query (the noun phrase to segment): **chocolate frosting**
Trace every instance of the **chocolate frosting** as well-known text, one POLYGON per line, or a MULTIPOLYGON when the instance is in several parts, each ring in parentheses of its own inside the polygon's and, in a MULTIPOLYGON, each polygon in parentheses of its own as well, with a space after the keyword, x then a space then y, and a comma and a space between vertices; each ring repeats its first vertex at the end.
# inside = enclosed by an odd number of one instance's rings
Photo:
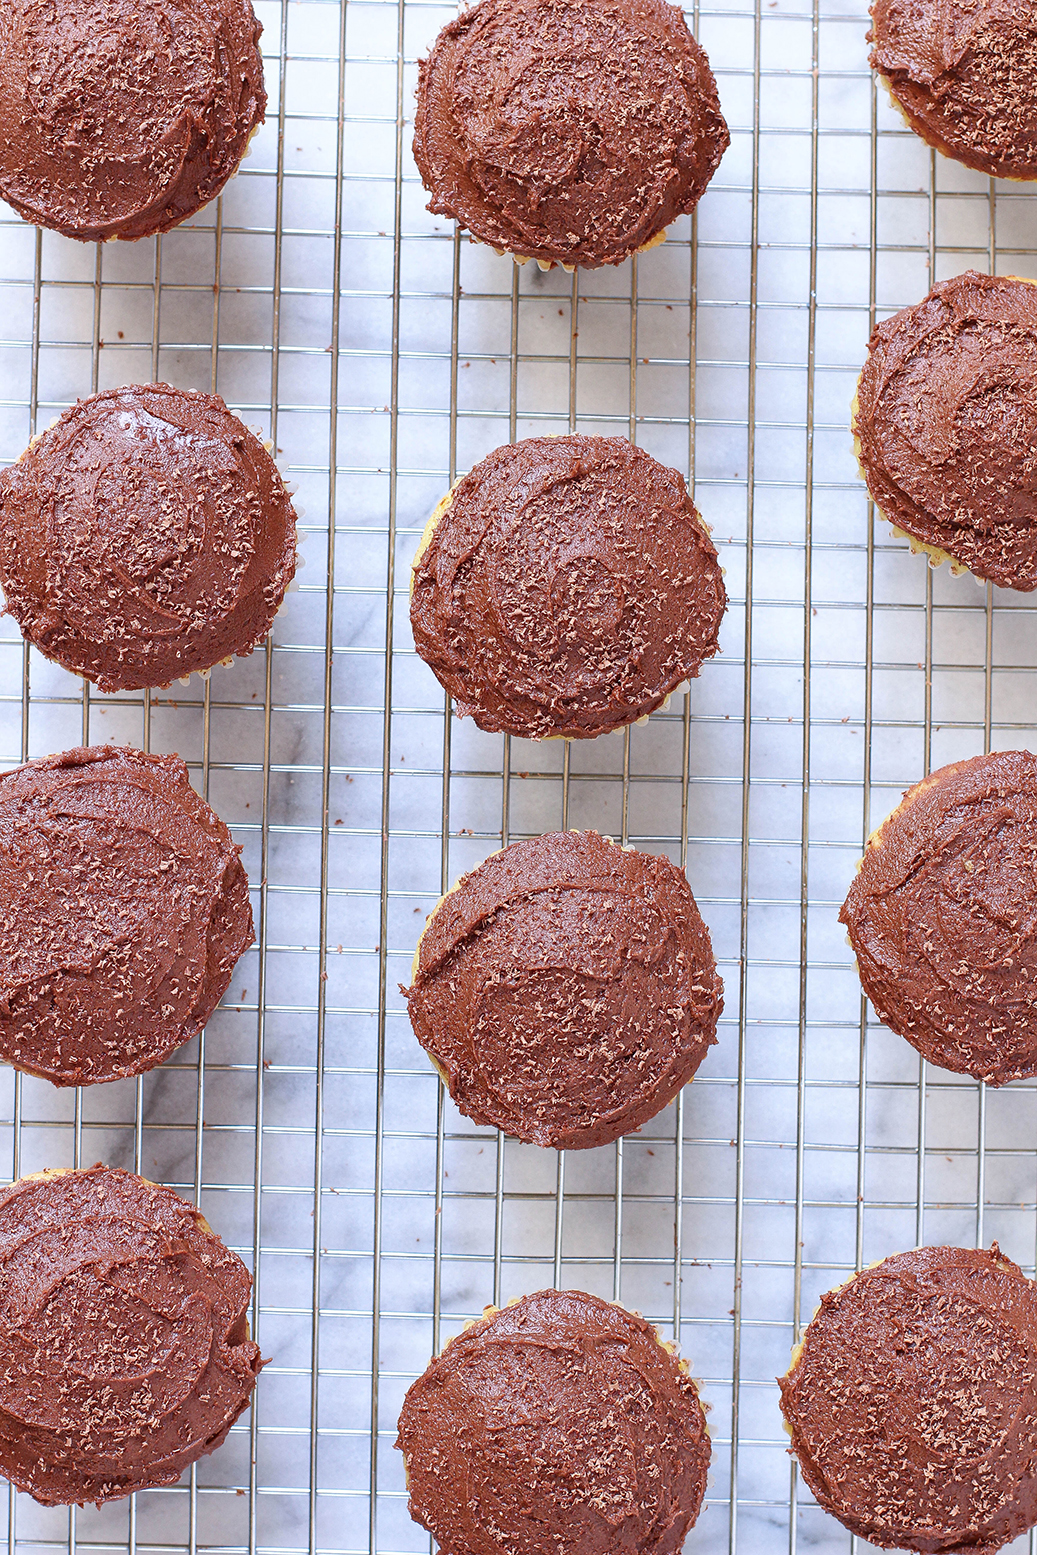
POLYGON ((171 1191, 132 1174, 99 1166, 86 1170, 51 1172, 24 1178, 0 1192, 0 1472, 44 1505, 105 1502, 141 1489, 176 1482, 187 1465, 218 1447, 250 1399, 263 1360, 248 1335, 247 1310, 252 1283, 245 1265, 209 1228, 200 1213, 171 1191))
POLYGON ((672 220, 695 208, 730 141, 706 55, 689 32, 681 10, 659 0, 483 0, 443 28, 428 59, 421 61, 413 151, 433 212, 454 218, 478 240, 529 258, 587 268, 619 263, 661 234, 672 220))
POLYGON ((673 1555, 699 1515, 710 1457, 710 1444, 696 1388, 684 1369, 641 1317, 584 1292, 544 1290, 479 1320, 455 1338, 408 1391, 400 1418, 397 1445, 405 1454, 412 1516, 452 1555, 673 1555))
POLYGON ((914 787, 873 837, 839 916, 849 931, 863 987, 882 1022, 907 1039, 928 1061, 999 1085, 1037 1073, 1037 758, 1028 752, 1010 751, 975 758, 944 767, 914 787))
POLYGON ((913 129, 930 145, 967 166, 994 176, 1026 180, 1037 178, 1037 17, 1031 0, 874 0, 871 9, 873 19, 871 64, 882 73, 913 129))
POLYGON ((179 756, 152 756, 126 748, 105 746, 73 750, 0 773, 0 1055, 16 1067, 63 1085, 89 1084, 138 1074, 153 1067, 204 1027, 229 982, 235 963, 254 938, 247 879, 227 827, 195 793, 179 756))
POLYGON ((937 285, 924 301, 889 318, 875 329, 860 381, 854 427, 863 471, 871 494, 889 520, 923 542, 946 551, 980 577, 1026 592, 1037 588, 1037 472, 1032 455, 1037 436, 1037 285, 1010 277, 991 277, 971 271, 937 285))
POLYGON ((416 647, 464 715, 471 714, 480 729, 536 738, 558 735, 585 739, 621 727, 654 710, 718 648, 719 629, 727 601, 717 554, 678 472, 665 467, 623 438, 572 436, 532 438, 496 449, 459 482, 414 567, 411 619, 416 647))
POLYGON ((80 401, 35 441, 16 464, 0 474, 0 576, 9 609, 27 638, 47 656, 109 691, 161 686, 237 654, 246 655, 265 639, 296 567, 295 513, 277 466, 264 446, 217 397, 154 384, 109 390, 80 401))
POLYGON ((782 1406, 804 1479, 822 1507, 853 1532, 879 1546, 953 1555, 990 1555, 1037 1522, 1037 1289, 994 1244, 990 1251, 946 1247, 922 1248, 893 1257, 825 1295, 804 1336, 802 1352, 780 1384, 782 1406))
POLYGON ((414 1032, 447 1080, 451 1096, 464 1115, 530 1143, 562 1149, 604 1145, 645 1123, 673 1100, 714 1043, 724 1000, 708 934, 683 873, 663 857, 620 848, 593 832, 561 832, 513 844, 465 876, 437 908, 420 940, 413 986, 406 991, 414 1032))
POLYGON ((4 0, 0 10, 0 194, 27 220, 83 241, 141 238, 176 226, 215 197, 237 167, 254 129, 263 122, 266 102, 258 43, 261 30, 248 0, 4 0))

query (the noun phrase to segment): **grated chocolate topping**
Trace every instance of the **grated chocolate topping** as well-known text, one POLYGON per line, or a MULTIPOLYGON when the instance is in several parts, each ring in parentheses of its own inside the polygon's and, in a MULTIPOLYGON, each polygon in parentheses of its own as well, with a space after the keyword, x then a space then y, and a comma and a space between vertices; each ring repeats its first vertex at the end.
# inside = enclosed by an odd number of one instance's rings
POLYGON ((937 285, 924 300, 877 325, 859 384, 854 428, 867 487, 887 518, 911 535, 950 554, 982 579, 1027 592, 1037 584, 1037 285, 1011 277, 993 277, 971 271, 937 285))
POLYGON ((479 1320, 453 1339, 408 1391, 400 1417, 397 1445, 404 1453, 412 1514, 453 1555, 661 1555, 677 1551, 700 1511, 710 1458, 710 1443, 697 1390, 683 1368, 641 1317, 584 1292, 543 1290, 479 1320))
POLYGON ((880 1019, 933 1063, 998 1085, 1037 1073, 1037 758, 1030 752, 1012 751, 976 757, 944 767, 908 791, 903 802, 873 837, 839 916, 849 932, 863 986, 880 1019))
POLYGON ((719 629, 727 601, 717 554, 679 475, 624 439, 572 436, 531 438, 491 452, 458 484, 415 566, 411 612, 415 645, 464 716, 470 714, 481 729, 536 738, 558 735, 585 739, 621 727, 654 710, 718 648, 719 629))
POLYGON ((873 0, 870 63, 882 73, 913 128, 932 146, 967 166, 996 177, 1028 180, 1037 178, 1037 14, 1031 0, 873 0))
POLYGON ((680 9, 658 0, 483 0, 443 28, 429 57, 420 63, 413 155, 431 199, 429 210, 455 219, 478 240, 529 258, 586 268, 619 263, 661 234, 672 220, 696 206, 730 142, 707 57, 690 33, 680 9))
POLYGON ((44 1505, 102 1503, 144 1488, 174 1483, 189 1464, 218 1447, 250 1400, 263 1360, 248 1335, 247 1312, 252 1283, 245 1265, 207 1226, 200 1213, 176 1194, 130 1173, 97 1165, 91 1169, 42 1173, 0 1190, 0 1472, 44 1505))
POLYGON ((805 1481, 822 1507, 854 1533, 879 1546, 950 1555, 991 1555, 1037 1522, 1037 1289, 994 1244, 990 1251, 946 1247, 924 1248, 894 1256, 825 1296, 804 1335, 802 1351, 780 1384, 782 1407, 805 1481))
POLYGON ((620 848, 595 833, 561 832, 513 844, 465 876, 437 907, 421 939, 413 985, 406 993, 414 1032, 448 1081, 451 1097, 466 1116, 530 1143, 560 1149, 597 1147, 641 1126, 665 1107, 694 1075, 715 1038, 724 998, 709 937, 684 874, 665 858, 620 848))
POLYGON ((295 512, 278 468, 264 446, 216 396, 154 384, 109 390, 80 401, 34 442, 18 462, 0 474, 0 576, 8 608, 29 640, 44 654, 108 691, 160 686, 238 654, 247 655, 265 639, 296 568, 295 512))
POLYGON ((0 1055, 18 1068, 61 1085, 90 1084, 138 1074, 162 1062, 169 1052, 202 1030, 227 987, 235 964, 254 939, 247 878, 227 827, 194 792, 179 756, 153 756, 122 747, 77 748, 0 774, 0 1055))
POLYGON ((27 220, 80 240, 136 239, 169 230, 213 199, 235 170, 267 107, 258 42, 261 31, 249 0, 5 0, 0 9, 0 194, 27 220))

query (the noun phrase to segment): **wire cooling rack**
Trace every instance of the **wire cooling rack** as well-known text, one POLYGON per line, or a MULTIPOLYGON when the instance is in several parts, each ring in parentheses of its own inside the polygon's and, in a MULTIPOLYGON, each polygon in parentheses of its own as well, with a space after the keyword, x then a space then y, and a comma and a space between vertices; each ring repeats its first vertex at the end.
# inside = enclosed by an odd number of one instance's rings
POLYGON ((404 1389, 442 1343, 485 1304, 556 1282, 623 1299, 678 1339, 711 1407, 714 1455, 707 1505, 686 1547, 694 1553, 863 1550, 813 1503, 786 1454, 774 1380, 819 1294, 865 1262, 922 1241, 999 1242, 1032 1272, 1037 1224, 1037 1105, 1033 1083, 993 1091, 932 1068, 868 1016, 836 915, 867 833, 926 768, 991 747, 1035 746, 1034 613, 1030 599, 929 570, 874 519, 857 478, 846 424, 854 382, 873 323, 967 266, 1037 277, 1037 204, 1023 185, 997 185, 934 156, 904 128, 867 72, 864 0, 762 0, 688 10, 717 74, 733 145, 698 212, 639 262, 573 276, 512 266, 428 216, 409 153, 415 64, 452 8, 411 0, 259 0, 270 94, 268 123, 222 200, 159 242, 85 248, 6 218, 0 225, 0 455, 9 460, 70 401, 99 387, 155 378, 218 392, 271 439, 303 506, 303 570, 264 652, 164 693, 102 697, 23 647, 13 623, 0 625, 0 753, 9 764, 90 739, 177 750, 244 846, 260 937, 203 1037, 143 1079, 71 1093, 0 1071, 0 1116, 12 1173, 100 1159, 139 1170, 193 1198, 255 1271, 253 1326, 268 1357, 252 1413, 177 1486, 97 1510, 47 1510, 10 1496, 8 1551, 419 1552, 430 1542, 409 1518, 394 1423, 404 1389), (616 1147, 557 1156, 473 1127, 454 1111, 412 1037, 399 991, 419 932, 441 889, 504 841, 561 826, 592 826, 684 864, 710 927, 727 990, 720 1042, 678 1103, 616 1147), (574 428, 628 435, 687 473, 720 548, 731 599, 721 654, 686 695, 629 733, 571 745, 499 739, 455 721, 408 635, 408 564, 429 511, 452 477, 509 437, 574 428))

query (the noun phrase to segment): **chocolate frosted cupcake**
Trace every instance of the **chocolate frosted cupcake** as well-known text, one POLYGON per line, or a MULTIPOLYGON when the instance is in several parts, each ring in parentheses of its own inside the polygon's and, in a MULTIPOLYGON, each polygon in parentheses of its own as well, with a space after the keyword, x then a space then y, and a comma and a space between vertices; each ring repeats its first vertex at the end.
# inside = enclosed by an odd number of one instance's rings
POLYGON ((0 474, 0 576, 8 607, 26 637, 48 657, 108 691, 160 686, 233 657, 248 654, 266 638, 296 566, 295 513, 276 464, 261 442, 214 396, 155 384, 109 390, 79 402, 34 441, 16 464, 0 474))
POLYGON ((618 847, 595 833, 563 832, 513 844, 466 875, 440 903, 420 940, 408 1000, 412 1025, 463 1114, 527 1142, 562 1149, 601 1146, 641 1126, 672 1101, 713 1045, 724 998, 709 938, 684 874, 664 858, 618 847))
POLYGON ((697 205, 730 141, 706 55, 689 32, 681 10, 660 0, 483 0, 443 28, 428 59, 421 62, 413 152, 434 212, 456 219, 475 238, 543 266, 592 267, 615 264, 661 239, 668 224, 697 205))
POLYGON ((727 600, 716 551, 681 478, 625 439, 571 435, 532 438, 496 449, 461 480, 434 513, 414 562, 411 614, 415 645, 464 716, 470 714, 481 729, 529 737, 590 738, 634 722, 660 706, 670 692, 715 653, 727 600))
POLYGON ((408 1391, 400 1417, 397 1444, 405 1456, 411 1515, 452 1555, 549 1555, 578 1550, 580 1555, 676 1551, 699 1516, 711 1453, 702 1406, 686 1368, 641 1317, 584 1292, 543 1290, 498 1311, 493 1307, 452 1341, 408 1391))
POLYGON ((83 241, 141 238, 173 228, 215 197, 236 169, 254 130, 263 122, 266 102, 258 43, 261 31, 248 0, 46 0, 5 0, 0 9, 0 195, 27 220, 83 241))
POLYGON ((999 585, 1027 591, 1037 588, 1037 470, 1032 453, 1037 437, 1037 285, 1014 277, 991 277, 971 271, 936 286, 924 301, 889 318, 875 329, 858 388, 852 424, 862 473, 872 496, 886 517, 937 563, 949 555, 957 565, 999 585))
POLYGON ((997 177, 1026 180, 1037 178, 1037 14, 1031 0, 875 0, 871 8, 873 27, 867 38, 874 44, 870 57, 910 125, 932 147, 971 168, 997 177))
POLYGON ((252 1282, 244 1263, 217 1238, 199 1212, 170 1190, 127 1172, 96 1166, 88 1170, 46 1172, 21 1179, 0 1192, 0 1472, 44 1505, 103 1502, 176 1481, 191 1463, 218 1447, 250 1400, 262 1362, 246 1321, 252 1282))
POLYGON ((990 1252, 949 1247, 922 1248, 890 1258, 824 1296, 780 1385, 782 1407, 804 1479, 820 1505, 852 1532, 880 1547, 963 1555, 991 1555, 1037 1522, 1037 1289, 994 1244, 990 1252))
POLYGON ((912 788, 871 839, 839 917, 847 927, 864 989, 882 1022, 907 1039, 928 1061, 997 1085, 1037 1074, 1037 757, 1017 751, 977 757, 942 768, 912 788))
POLYGON ((254 939, 247 879, 227 827, 191 788, 185 766, 178 756, 152 756, 126 748, 96 746, 34 761, 0 775, 0 1058, 60 1085, 90 1084, 139 1074, 153 1067, 204 1027, 226 988, 236 962, 254 939))

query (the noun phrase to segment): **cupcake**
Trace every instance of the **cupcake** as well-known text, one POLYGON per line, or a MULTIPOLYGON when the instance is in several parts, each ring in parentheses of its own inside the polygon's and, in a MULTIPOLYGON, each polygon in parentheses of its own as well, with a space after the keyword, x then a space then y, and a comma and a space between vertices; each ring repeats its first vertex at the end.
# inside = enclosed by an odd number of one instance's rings
POLYGON ((418 944, 411 988, 405 991, 413 1028, 462 1113, 481 1125, 495 1126, 528 1143, 560 1149, 599 1147, 641 1126, 671 1102, 714 1044, 724 994, 709 939, 685 876, 665 858, 621 848, 595 833, 560 832, 516 843, 487 859, 440 902, 418 944))
POLYGON ((413 153, 426 190, 432 195, 428 210, 456 220, 474 238, 546 268, 613 265, 662 240, 667 225, 697 205, 730 142, 707 57, 689 31, 680 8, 657 0, 482 0, 445 26, 420 68, 413 153))
POLYGON ((411 615, 415 646, 450 696, 459 716, 471 715, 480 729, 527 737, 589 738, 623 727, 649 714, 716 652, 726 597, 718 555, 679 475, 624 439, 573 435, 532 438, 496 449, 456 485, 434 512, 414 562, 411 615))
POLYGON ((1014 277, 991 277, 971 271, 935 286, 926 299, 879 324, 871 339, 853 411, 853 431, 862 474, 883 515, 936 563, 950 557, 955 566, 1002 586, 1031 592, 1037 585, 1037 470, 1032 453, 1037 437, 1037 285, 1014 277))
POLYGON ((1037 1289, 994 1244, 990 1251, 946 1247, 924 1248, 890 1257, 825 1296, 795 1351, 790 1371, 779 1380, 782 1408, 803 1478, 820 1505, 849 1530, 879 1547, 962 1555, 991 1555, 1037 1522, 1037 1289))
POLYGON ((0 774, 0 1056, 19 1069, 62 1085, 89 1084, 137 1075, 161 1063, 172 1050, 203 1029, 229 983, 235 964, 254 939, 247 878, 227 827, 193 791, 182 759, 103 745, 50 756, 0 774))
POLYGON ((400 1417, 397 1444, 405 1458, 411 1514, 452 1555, 542 1555, 677 1551, 699 1515, 710 1458, 710 1444, 696 1387, 671 1349, 641 1317, 584 1292, 543 1290, 498 1311, 494 1306, 453 1340, 408 1391, 400 1417))
POLYGON ((1031 0, 874 0, 871 10, 873 25, 867 39, 874 44, 870 58, 911 128, 930 146, 971 168, 996 177, 1021 180, 1037 179, 1037 14, 1031 0))
POLYGON ((170 230, 214 199, 236 169, 266 109, 259 41, 261 31, 249 0, 38 0, 5 0, 0 12, 0 195, 26 220, 79 240, 137 239, 170 230))
POLYGON ((277 467, 264 445, 214 396, 153 384, 106 391, 80 401, 35 440, 14 466, 0 473, 0 577, 8 608, 28 640, 48 657, 107 692, 162 686, 252 650, 265 639, 296 567, 295 512, 277 467))
POLYGON ((855 954, 862 985, 882 1023, 907 1039, 929 1062, 998 1085, 1037 1074, 1037 760, 1027 752, 1009 750, 945 766, 914 786, 873 836, 840 913, 855 954))
POLYGON ((252 1282, 244 1263, 215 1235, 201 1214, 172 1191, 130 1173, 98 1166, 85 1170, 48 1171, 23 1178, 0 1192, 0 1473, 47 1506, 108 1502, 137 1490, 175 1483, 190 1464, 218 1447, 249 1402, 263 1361, 249 1334, 247 1314, 252 1282))

